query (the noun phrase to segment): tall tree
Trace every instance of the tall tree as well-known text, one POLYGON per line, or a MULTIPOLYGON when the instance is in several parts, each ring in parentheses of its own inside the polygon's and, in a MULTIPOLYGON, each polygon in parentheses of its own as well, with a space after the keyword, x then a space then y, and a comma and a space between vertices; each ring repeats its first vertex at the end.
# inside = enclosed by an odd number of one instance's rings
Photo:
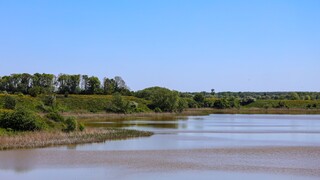
POLYGON ((101 83, 98 77, 92 76, 88 78, 87 81, 87 87, 86 91, 85 89, 86 93, 91 94, 97 94, 101 92, 101 83))
POLYGON ((116 90, 116 83, 114 79, 104 78, 103 86, 104 92, 105 94, 109 95, 113 94, 116 90))

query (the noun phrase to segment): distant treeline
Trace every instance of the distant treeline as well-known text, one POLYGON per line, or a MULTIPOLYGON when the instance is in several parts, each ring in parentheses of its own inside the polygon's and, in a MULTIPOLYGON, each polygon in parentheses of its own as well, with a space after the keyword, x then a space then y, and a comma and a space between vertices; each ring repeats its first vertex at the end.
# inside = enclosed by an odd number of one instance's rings
POLYGON ((107 94, 119 93, 123 95, 130 95, 131 93, 125 82, 121 77, 117 76, 113 78, 104 78, 102 84, 98 77, 78 74, 74 75, 64 74, 60 74, 56 76, 52 74, 44 74, 36 73, 32 75, 27 73, 23 73, 21 74, 13 74, 6 76, 0 77, 0 91, 14 94, 15 93, 19 93, 28 94, 32 96, 36 96, 40 94, 56 93, 61 94, 107 94))
POLYGON ((247 98, 251 98, 259 100, 320 100, 320 92, 219 92, 215 93, 213 89, 211 92, 189 92, 181 93, 182 96, 187 97, 193 97, 198 94, 202 94, 204 97, 208 98, 212 97, 219 98, 247 98))

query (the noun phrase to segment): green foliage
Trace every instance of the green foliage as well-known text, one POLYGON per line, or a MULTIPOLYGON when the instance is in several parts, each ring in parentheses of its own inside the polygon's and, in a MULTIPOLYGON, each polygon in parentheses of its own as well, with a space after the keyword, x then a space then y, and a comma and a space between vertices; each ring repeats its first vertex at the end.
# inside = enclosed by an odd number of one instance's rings
POLYGON ((162 111, 159 107, 156 107, 154 110, 154 112, 159 113, 163 112, 162 111))
POLYGON ((309 107, 313 106, 314 104, 316 107, 320 107, 320 102, 319 100, 280 100, 258 100, 254 102, 245 106, 242 107, 247 108, 267 108, 298 108, 303 109, 308 108, 308 105, 310 105, 309 107), (284 102, 284 107, 283 105, 284 102), (279 102, 281 101, 281 103, 279 102))
POLYGON ((138 103, 133 101, 128 101, 124 100, 120 94, 121 93, 117 93, 113 95, 111 102, 107 105, 106 110, 107 112, 120 113, 131 113, 140 111, 142 111, 138 109, 138 103))
POLYGON ((197 102, 192 98, 184 98, 186 101, 188 105, 188 108, 198 108, 199 106, 197 102))
POLYGON ((75 118, 73 117, 68 117, 65 121, 66 126, 65 131, 67 132, 71 132, 77 130, 78 124, 75 118))
POLYGON ((293 100, 299 100, 300 98, 298 94, 298 93, 295 92, 291 92, 290 95, 290 99, 293 100))
POLYGON ((89 77, 85 75, 84 77, 83 75, 84 91, 87 94, 100 94, 102 93, 101 84, 101 83, 98 77, 93 76, 89 77))
POLYGON ((196 102, 201 103, 203 103, 205 99, 205 96, 201 93, 197 93, 193 98, 196 102))
POLYGON ((172 112, 177 110, 178 106, 179 96, 178 92, 169 90, 169 89, 158 87, 151 87, 153 88, 148 88, 141 91, 138 91, 136 94, 137 97, 144 98, 151 101, 151 103, 147 106, 150 108, 154 110, 157 108, 161 109, 161 111, 166 112, 172 112))
POLYGON ((62 115, 61 115, 57 112, 51 112, 49 113, 45 116, 45 117, 56 122, 64 122, 64 119, 62 115))
POLYGON ((35 97, 37 97, 41 92, 41 88, 39 87, 34 87, 30 88, 28 92, 29 92, 30 96, 35 97))
POLYGON ((230 108, 230 105, 228 101, 226 100, 228 99, 223 98, 225 99, 220 99, 216 100, 213 107, 219 109, 223 109, 230 108))
POLYGON ((214 102, 213 107, 214 108, 220 109, 235 108, 240 108, 240 103, 239 99, 235 98, 231 97, 233 98, 226 98, 218 99, 214 102))
POLYGON ((177 111, 181 113, 182 112, 187 108, 188 108, 188 103, 185 99, 181 98, 179 98, 178 102, 177 111))
POLYGON ((12 112, 3 113, 0 118, 0 127, 3 128, 9 128, 13 130, 20 131, 32 131, 41 130, 47 128, 46 124, 41 118, 30 111, 23 109, 20 108, 12 112))
POLYGON ((60 74, 57 80, 58 86, 58 92, 61 94, 69 93, 73 94, 77 94, 80 93, 80 76, 82 75, 74 75, 60 74))
POLYGON ((99 78, 94 76, 83 75, 77 74, 75 75, 61 74, 57 77, 52 74, 44 74, 36 73, 32 75, 26 73, 22 74, 13 74, 6 76, 0 77, 0 92, 5 91, 12 94, 17 93, 29 94, 33 97, 36 97, 41 94, 49 94, 54 93, 63 94, 67 93, 74 94, 112 94, 118 92, 124 95, 130 95, 132 94, 129 89, 126 85, 124 80, 119 76, 117 76, 112 79, 105 78, 103 89, 102 87, 99 78))
POLYGON ((275 107, 278 108, 289 108, 285 102, 283 101, 279 101, 277 106, 275 107))
POLYGON ((43 100, 44 105, 52 107, 55 107, 56 105, 56 96, 54 95, 46 95, 45 97, 44 95, 42 102, 43 100))
POLYGON ((203 107, 213 107, 216 100, 215 98, 206 98, 203 103, 203 107))
POLYGON ((9 95, 6 95, 4 98, 4 108, 7 109, 15 109, 16 103, 16 99, 13 97, 9 95))
POLYGON ((128 102, 124 100, 123 100, 122 96, 118 93, 114 94, 111 101, 106 108, 107 113, 108 112, 121 113, 126 113, 128 110, 128 102))
POLYGON ((54 90, 54 83, 55 76, 52 74, 48 74, 42 73, 44 74, 36 73, 32 76, 32 83, 31 83, 33 88, 38 88, 36 89, 40 90, 40 94, 44 94, 53 92, 54 90))
POLYGON ((85 127, 83 123, 79 123, 79 128, 78 126, 79 131, 84 131, 85 129, 85 127))
POLYGON ((243 106, 250 104, 256 101, 256 99, 252 97, 244 97, 246 98, 242 98, 240 101, 240 104, 243 106))

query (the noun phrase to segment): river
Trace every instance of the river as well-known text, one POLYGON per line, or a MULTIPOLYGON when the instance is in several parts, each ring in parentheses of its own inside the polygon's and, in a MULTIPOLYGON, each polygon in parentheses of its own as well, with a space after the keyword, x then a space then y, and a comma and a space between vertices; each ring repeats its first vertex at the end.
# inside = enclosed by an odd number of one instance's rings
POLYGON ((4 151, 0 152, 0 179, 140 179, 237 179, 241 178, 248 179, 320 179, 320 115, 239 115, 215 114, 206 116, 192 116, 170 120, 148 120, 104 121, 90 122, 91 126, 124 128, 153 131, 155 135, 149 137, 80 145, 61 146, 37 149, 4 151))

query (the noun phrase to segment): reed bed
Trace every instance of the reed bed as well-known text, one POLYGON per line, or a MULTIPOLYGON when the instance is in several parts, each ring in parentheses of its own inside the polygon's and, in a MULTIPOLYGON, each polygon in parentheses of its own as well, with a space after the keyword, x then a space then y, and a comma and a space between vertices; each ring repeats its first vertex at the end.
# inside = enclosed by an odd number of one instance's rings
POLYGON ((12 134, 0 135, 0 150, 18 149, 37 148, 41 148, 45 147, 62 145, 79 144, 100 142, 104 142, 108 140, 115 140, 131 138, 138 137, 143 137, 150 136, 154 133, 150 132, 133 130, 121 129, 89 129, 89 128, 84 131, 66 133, 64 132, 47 132, 43 131, 35 132, 21 132, 12 134))

